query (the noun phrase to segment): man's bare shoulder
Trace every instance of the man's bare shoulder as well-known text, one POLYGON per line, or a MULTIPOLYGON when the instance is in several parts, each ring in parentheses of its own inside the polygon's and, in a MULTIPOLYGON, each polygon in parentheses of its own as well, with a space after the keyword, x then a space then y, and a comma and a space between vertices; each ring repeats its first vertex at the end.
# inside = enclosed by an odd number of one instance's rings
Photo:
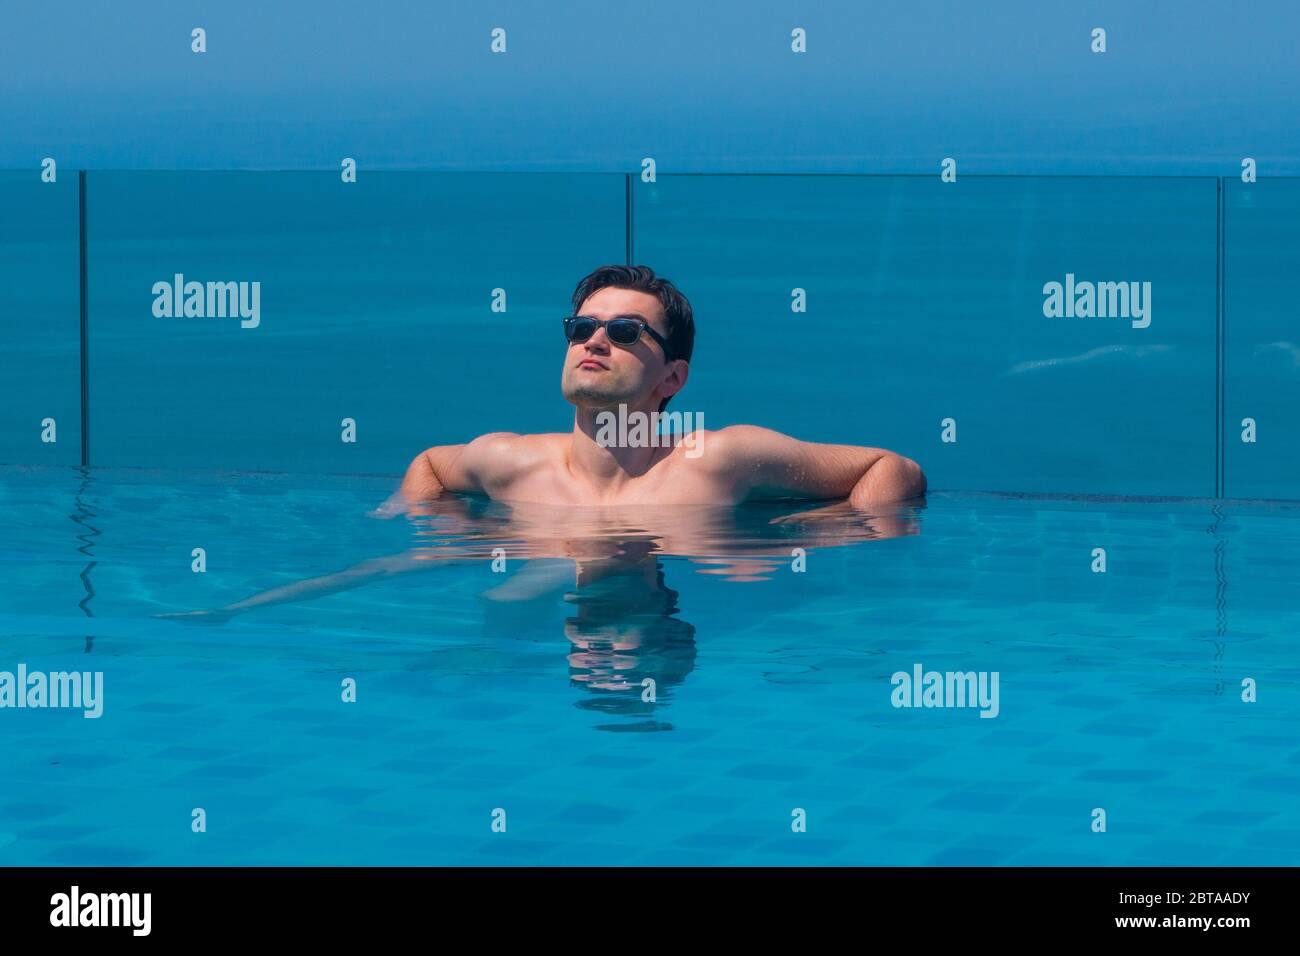
POLYGON ((774 439, 788 439, 789 437, 780 432, 762 426, 747 424, 736 424, 709 431, 700 430, 710 439, 717 442, 724 447, 745 447, 757 442, 774 439))
POLYGON ((478 436, 463 447, 462 460, 464 467, 481 479, 506 479, 520 472, 534 468, 561 455, 562 444, 567 435, 560 433, 536 434, 521 434, 509 432, 492 432, 478 436))
POLYGON ((552 454, 568 436, 566 433, 553 433, 523 434, 502 431, 482 434, 466 444, 465 450, 479 456, 489 456, 507 454, 552 454))
POLYGON ((693 433, 692 439, 703 452, 698 456, 704 464, 722 470, 741 468, 763 453, 764 448, 775 442, 791 441, 790 437, 774 430, 755 425, 739 424, 712 430, 700 429, 693 433))

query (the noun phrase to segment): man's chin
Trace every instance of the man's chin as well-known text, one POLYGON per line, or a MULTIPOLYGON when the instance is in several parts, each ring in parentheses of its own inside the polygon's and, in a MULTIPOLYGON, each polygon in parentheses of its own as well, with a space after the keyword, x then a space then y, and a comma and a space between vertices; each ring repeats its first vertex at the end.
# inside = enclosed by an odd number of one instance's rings
POLYGON ((620 406, 624 406, 630 409, 635 406, 635 397, 631 396, 594 392, 588 389, 568 391, 564 394, 565 399, 578 410, 595 414, 603 411, 607 411, 617 414, 620 406))

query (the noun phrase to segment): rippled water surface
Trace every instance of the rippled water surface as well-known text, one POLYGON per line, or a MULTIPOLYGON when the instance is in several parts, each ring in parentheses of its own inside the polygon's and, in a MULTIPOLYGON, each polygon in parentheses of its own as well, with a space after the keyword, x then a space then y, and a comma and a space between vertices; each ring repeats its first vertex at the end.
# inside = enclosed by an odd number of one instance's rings
POLYGON ((931 494, 925 504, 862 516, 839 506, 788 503, 722 509, 562 510, 453 499, 387 521, 367 514, 393 490, 392 478, 0 468, 0 671, 102 671, 104 716, 54 709, 0 709, 0 862, 29 864, 468 863, 1294 864, 1300 856, 1300 673, 1296 651, 1300 507, 1258 503, 1081 501, 931 494), (894 708, 891 674, 925 670, 999 673, 997 718, 970 708, 894 708), (207 832, 191 832, 193 809, 206 810, 207 832), (805 812, 808 832, 792 832, 795 809, 805 812), (1106 833, 1092 832, 1097 808, 1106 810, 1106 833), (505 811, 506 833, 491 832, 496 809, 505 811), (342 701, 344 680, 355 680, 356 702, 342 701), (1243 702, 1243 680, 1255 682, 1257 701, 1243 702), (1105 549, 1106 573, 1094 573, 1096 548, 1105 549))

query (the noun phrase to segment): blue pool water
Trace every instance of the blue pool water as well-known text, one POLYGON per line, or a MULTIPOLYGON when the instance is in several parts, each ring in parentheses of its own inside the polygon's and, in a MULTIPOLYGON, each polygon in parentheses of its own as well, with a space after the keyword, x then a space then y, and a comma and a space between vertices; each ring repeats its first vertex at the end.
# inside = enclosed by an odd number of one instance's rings
POLYGON ((1300 856, 1300 670, 1294 654, 1300 503, 1040 499, 932 493, 925 504, 868 520, 839 513, 779 522, 799 506, 620 513, 527 511, 453 500, 424 515, 380 520, 365 514, 393 490, 392 478, 0 467, 0 670, 102 670, 105 712, 96 720, 68 710, 0 709, 0 864, 1294 864, 1300 856), (935 669, 999 672, 1000 713, 986 720, 975 710, 893 708, 891 673, 935 669), (153 616, 218 607, 268 590, 357 568, 342 589, 207 620, 153 616), (205 548, 207 572, 191 571, 192 549, 205 548), (1257 681, 1258 701, 1242 702, 1242 679, 1257 681), (193 809, 206 810, 207 832, 191 832, 193 809), (1092 572, 1094 548, 1106 549, 1107 572, 1092 572), (1106 833, 1092 832, 1093 809, 1106 810, 1106 833), (341 701, 343 679, 356 680, 356 702, 341 701), (642 702, 643 679, 655 680, 657 702, 642 702), (794 809, 806 811, 807 832, 792 832, 794 809), (806 570, 792 570, 792 549, 806 549, 806 570), (491 832, 495 809, 505 810, 506 833, 491 832), (492 549, 504 548, 505 571, 492 570, 492 549))

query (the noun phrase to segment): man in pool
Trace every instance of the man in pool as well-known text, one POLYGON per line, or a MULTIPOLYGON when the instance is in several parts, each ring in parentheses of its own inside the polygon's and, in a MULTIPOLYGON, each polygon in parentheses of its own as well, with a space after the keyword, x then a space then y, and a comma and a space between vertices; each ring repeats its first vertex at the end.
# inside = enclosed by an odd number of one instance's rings
MULTIPOLYGON (((524 570, 484 595, 495 601, 519 601, 569 583, 622 573, 653 540, 653 555, 681 554, 735 580, 761 580, 775 565, 789 562, 791 539, 740 536, 717 514, 742 501, 785 498, 841 499, 837 504, 774 519, 770 523, 798 522, 801 546, 836 546, 864 541, 864 528, 853 528, 855 509, 871 508, 865 537, 884 539, 919 533, 908 507, 895 504, 924 495, 927 481, 916 462, 881 448, 803 442, 760 426, 738 425, 707 433, 700 428, 676 444, 655 439, 612 443, 602 414, 645 422, 686 385, 694 335, 692 307, 674 286, 645 267, 607 266, 597 269, 578 284, 564 329, 569 342, 562 371, 561 390, 577 411, 571 433, 528 435, 492 432, 461 445, 433 447, 414 457, 398 490, 370 515, 389 519, 400 513, 435 518, 438 543, 366 560, 343 571, 279 586, 217 609, 163 613, 158 617, 217 624, 247 610, 347 590, 384 577, 433 567, 446 562, 493 558, 493 542, 512 540, 512 554, 525 560, 524 570), (508 526, 468 518, 468 500, 444 492, 486 496, 506 503, 511 515, 508 526), (675 506, 650 516, 636 506, 675 506), (577 514, 563 508, 570 505, 592 506, 577 514), (624 519, 628 511, 637 513, 630 531, 624 519)), ((636 429, 622 428, 623 437, 637 435, 636 429)))
POLYGON ((672 283, 644 266, 602 265, 579 282, 573 296, 573 315, 563 320, 567 345, 560 384, 565 397, 575 408, 574 426, 569 433, 525 435, 501 432, 485 434, 465 444, 434 446, 414 457, 397 492, 374 514, 384 517, 447 492, 478 494, 506 502, 557 505, 642 505, 735 504, 743 501, 779 498, 845 499, 855 509, 923 496, 927 481, 917 462, 882 448, 804 442, 763 427, 738 424, 709 432, 699 429, 675 444, 661 440, 609 442, 611 420, 647 421, 687 384, 694 339, 693 311, 688 301, 672 283))

